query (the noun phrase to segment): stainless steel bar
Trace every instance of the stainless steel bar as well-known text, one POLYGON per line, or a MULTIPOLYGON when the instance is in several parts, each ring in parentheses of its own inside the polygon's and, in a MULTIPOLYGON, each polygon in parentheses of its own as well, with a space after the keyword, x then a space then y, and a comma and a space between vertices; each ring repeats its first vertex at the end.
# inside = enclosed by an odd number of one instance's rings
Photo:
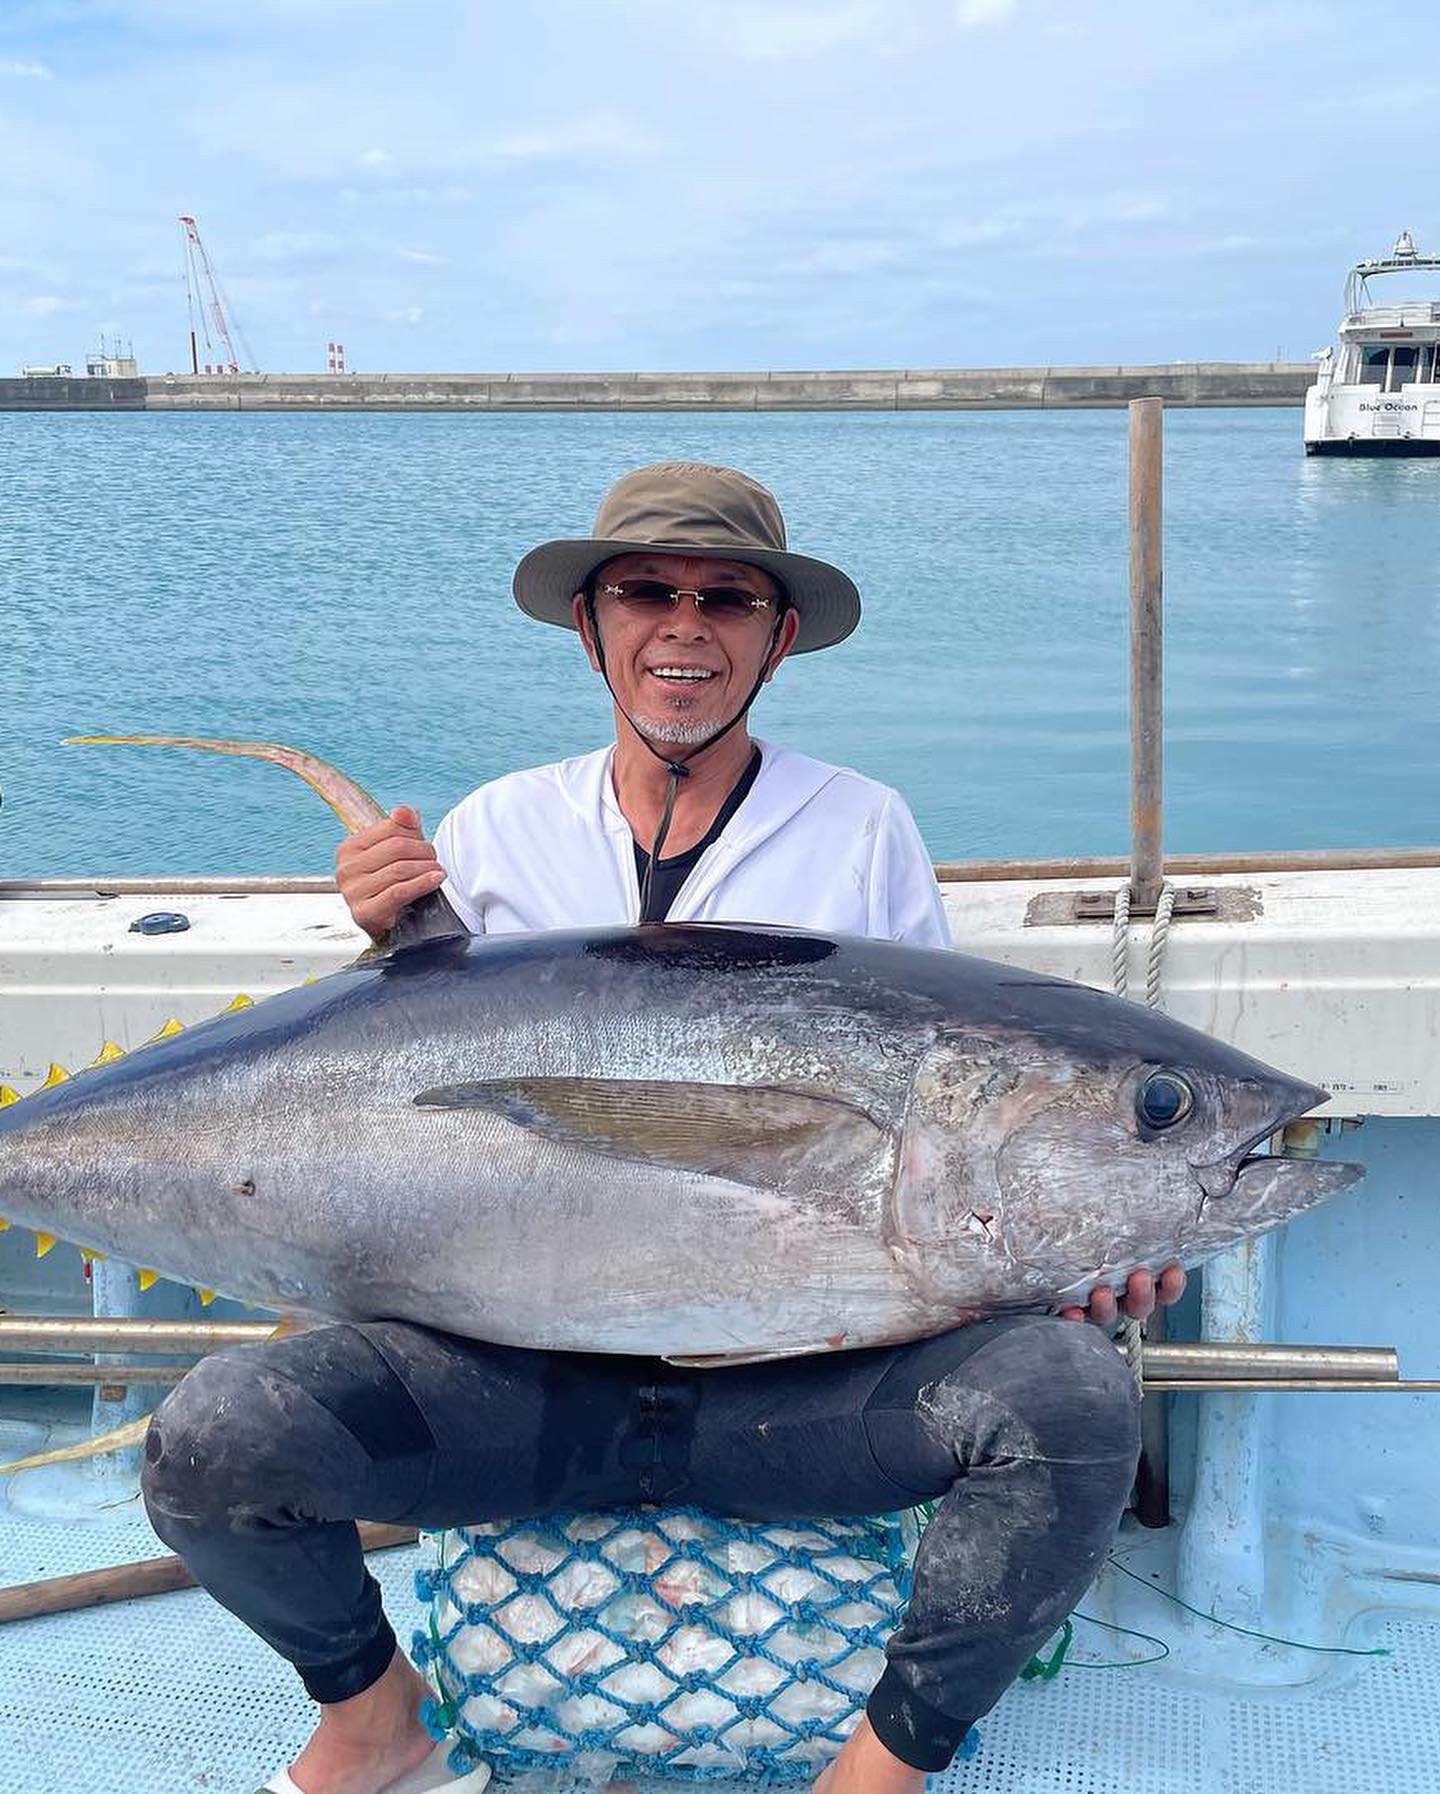
MULTIPOLYGON (((1166 1393, 1283 1392, 1423 1393, 1440 1392, 1440 1379, 1273 1378, 1223 1379, 1146 1378, 1143 1386, 1145 1395, 1166 1393)), ((48 1386, 105 1384, 119 1387, 147 1384, 171 1384, 179 1381, 191 1367, 187 1364, 146 1365, 136 1364, 22 1364, 0 1363, 0 1385, 48 1386)))
POLYGON ((1137 907, 1154 907, 1163 877, 1162 819, 1163 801, 1163 619, 1162 482, 1163 400, 1145 397, 1129 402, 1131 845, 1131 903, 1137 907))
POLYGON ((262 1341, 275 1332, 276 1322, 208 1322, 0 1316, 0 1350, 42 1353, 137 1352, 196 1356, 231 1345, 262 1341))
POLYGON ((123 1365, 112 1362, 103 1364, 22 1364, 0 1363, 0 1386, 13 1385, 55 1386, 66 1385, 102 1385, 116 1389, 145 1384, 168 1384, 178 1382, 191 1367, 187 1364, 143 1365, 128 1363, 123 1365))
MULTIPOLYGON (((197 1356, 232 1345, 259 1342, 272 1336, 277 1323, 244 1321, 212 1322, 48 1316, 0 1316, 0 1349, 29 1353, 132 1352, 197 1356)), ((1206 1342, 1149 1342, 1143 1351, 1147 1376, 1191 1379, 1264 1375, 1303 1376, 1311 1373, 1337 1378, 1393 1378, 1399 1376, 1398 1353, 1390 1347, 1324 1347, 1206 1342)))
POLYGON ((1205 1393, 1228 1392, 1318 1392, 1411 1393, 1440 1392, 1440 1379, 1276 1378, 1246 1379, 1164 1379, 1153 1382, 1146 1378, 1144 1392, 1184 1392, 1205 1393))
POLYGON ((1264 1344, 1234 1344, 1203 1342, 1165 1343, 1146 1341, 1142 1358, 1147 1380, 1177 1377, 1193 1381, 1210 1378, 1301 1377, 1317 1376, 1335 1379, 1393 1380, 1399 1376, 1398 1352, 1392 1347, 1306 1347, 1264 1344))

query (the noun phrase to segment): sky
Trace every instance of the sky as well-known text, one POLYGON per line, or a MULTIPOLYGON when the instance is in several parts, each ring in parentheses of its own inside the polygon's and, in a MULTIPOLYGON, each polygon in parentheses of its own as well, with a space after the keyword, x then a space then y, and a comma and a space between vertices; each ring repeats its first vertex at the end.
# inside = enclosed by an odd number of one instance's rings
POLYGON ((667 370, 1047 365, 1304 358, 1333 338, 1345 270, 1410 229, 1421 249, 1440 249, 1440 4, 1394 0, 1382 11, 1330 0, 526 0, 0 0, 0 374, 29 363, 82 362, 102 336, 132 339, 143 372, 188 368, 187 299, 179 213, 196 216, 248 364, 270 372, 321 370, 332 339, 357 371, 667 370))

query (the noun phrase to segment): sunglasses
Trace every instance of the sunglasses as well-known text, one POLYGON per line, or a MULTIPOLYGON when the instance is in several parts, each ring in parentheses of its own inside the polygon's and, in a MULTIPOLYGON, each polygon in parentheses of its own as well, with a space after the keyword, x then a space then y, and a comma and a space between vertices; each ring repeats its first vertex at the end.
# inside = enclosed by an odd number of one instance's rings
POLYGON ((715 622, 737 621, 765 615, 773 609, 775 601, 772 597, 755 593, 740 586, 726 585, 703 588, 673 588, 661 581, 650 579, 624 579, 599 586, 599 593, 609 598, 626 611, 639 616, 655 616, 676 610, 682 597, 692 597, 698 611, 715 622))

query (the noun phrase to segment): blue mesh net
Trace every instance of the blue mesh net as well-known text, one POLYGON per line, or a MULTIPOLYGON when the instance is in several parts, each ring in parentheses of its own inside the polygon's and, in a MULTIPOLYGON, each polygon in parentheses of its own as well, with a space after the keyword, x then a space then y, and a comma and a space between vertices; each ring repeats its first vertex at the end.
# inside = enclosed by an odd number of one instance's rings
POLYGON ((919 1525, 916 1515, 776 1523, 723 1519, 694 1507, 620 1509, 473 1526, 436 1534, 436 1567, 417 1576, 417 1593, 430 1607, 429 1628, 415 1636, 414 1655, 441 1692, 429 1718, 437 1734, 454 1731, 456 1771, 479 1761, 521 1769, 561 1767, 599 1781, 616 1772, 690 1780, 806 1781, 840 1749, 884 1667, 883 1647, 905 1606, 919 1525))

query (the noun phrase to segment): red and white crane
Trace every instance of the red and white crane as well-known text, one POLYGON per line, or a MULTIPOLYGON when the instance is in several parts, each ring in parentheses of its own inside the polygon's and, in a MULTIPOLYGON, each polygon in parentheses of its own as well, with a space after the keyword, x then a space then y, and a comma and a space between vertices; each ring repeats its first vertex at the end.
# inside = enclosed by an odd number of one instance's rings
POLYGON ((231 324, 250 365, 248 371, 255 371, 254 358, 231 308, 229 322, 225 303, 194 217, 182 214, 179 219, 184 235, 184 242, 192 372, 200 373, 196 328, 197 316, 207 351, 206 372, 213 371, 209 356, 215 356, 214 372, 234 374, 241 371, 232 337, 231 324))

